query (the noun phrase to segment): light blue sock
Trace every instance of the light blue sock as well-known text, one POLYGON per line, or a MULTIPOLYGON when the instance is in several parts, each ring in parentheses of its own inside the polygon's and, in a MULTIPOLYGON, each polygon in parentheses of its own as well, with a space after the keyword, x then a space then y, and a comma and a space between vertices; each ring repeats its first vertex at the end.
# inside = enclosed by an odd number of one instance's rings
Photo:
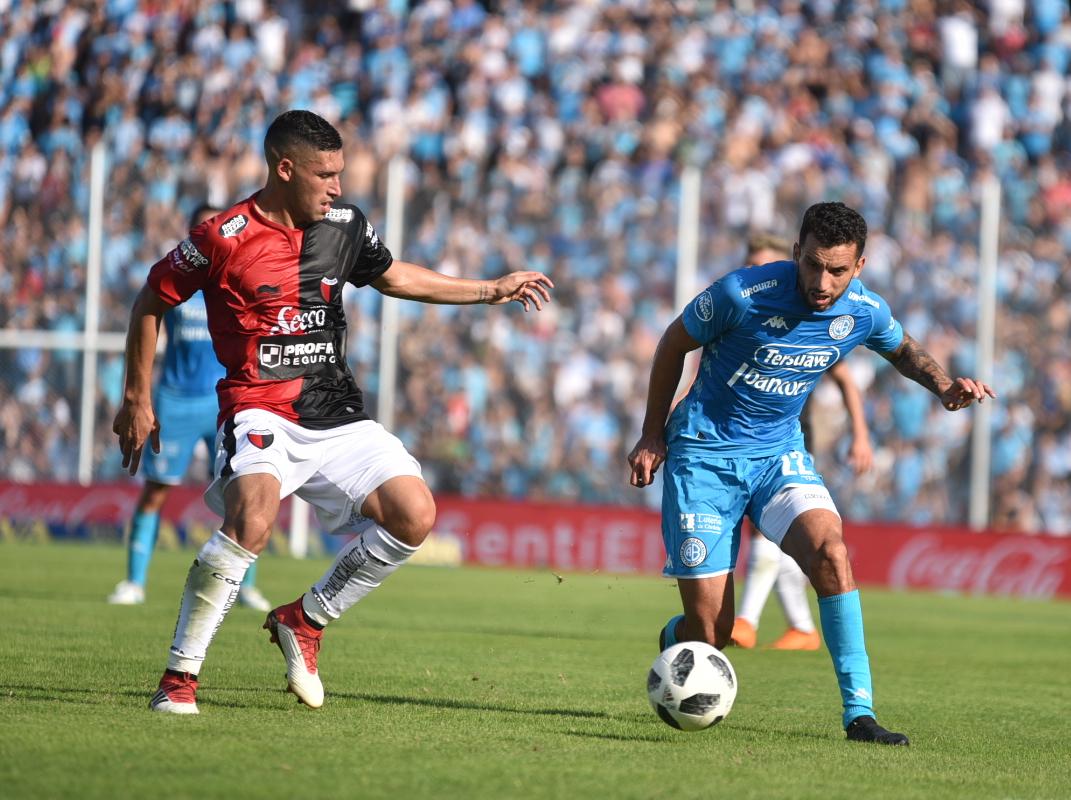
POLYGON ((866 652, 860 599, 858 589, 847 593, 819 598, 818 602, 824 638, 831 655, 841 693, 844 708, 843 723, 845 728, 856 718, 862 716, 874 716, 872 682, 868 656, 866 652))
POLYGON ((241 587, 245 588, 255 588, 256 578, 257 563, 255 560, 248 568, 242 581, 241 587))
POLYGON ((659 641, 662 651, 678 643, 676 635, 676 630, 678 622, 684 619, 684 614, 679 614, 670 619, 660 633, 659 641))
POLYGON ((159 513, 151 512, 140 512, 135 514, 132 521, 128 552, 128 567, 127 580, 144 587, 146 583, 148 570, 157 538, 159 527, 159 513))

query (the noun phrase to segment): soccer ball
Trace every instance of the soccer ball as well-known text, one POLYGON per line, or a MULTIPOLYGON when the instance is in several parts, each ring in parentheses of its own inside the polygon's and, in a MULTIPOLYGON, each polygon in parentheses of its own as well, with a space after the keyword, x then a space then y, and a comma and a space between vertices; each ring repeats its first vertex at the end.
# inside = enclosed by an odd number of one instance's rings
POLYGON ((648 675, 647 686, 649 701, 660 718, 669 725, 684 731, 697 731, 713 726, 726 717, 732 708, 737 692, 737 681, 735 672, 727 657, 712 646, 701 641, 679 643, 666 649, 656 658, 648 675))

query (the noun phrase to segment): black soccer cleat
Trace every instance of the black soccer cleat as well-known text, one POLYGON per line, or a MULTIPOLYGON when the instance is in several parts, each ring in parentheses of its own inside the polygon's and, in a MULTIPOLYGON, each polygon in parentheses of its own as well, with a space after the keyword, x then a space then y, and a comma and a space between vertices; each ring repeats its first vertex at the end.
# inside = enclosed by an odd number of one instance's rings
POLYGON ((873 717, 867 716, 861 716, 853 720, 846 729, 846 735, 848 740, 864 742, 871 742, 888 745, 909 746, 909 740, 906 735, 889 731, 879 725, 873 717))

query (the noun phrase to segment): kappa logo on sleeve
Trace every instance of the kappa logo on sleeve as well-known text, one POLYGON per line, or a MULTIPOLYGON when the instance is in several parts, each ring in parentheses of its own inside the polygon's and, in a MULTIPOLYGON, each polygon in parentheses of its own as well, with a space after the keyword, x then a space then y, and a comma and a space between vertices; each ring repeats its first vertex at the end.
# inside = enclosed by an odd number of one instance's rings
POLYGON ((225 221, 219 228, 219 234, 225 238, 230 238, 236 235, 244 229, 248 224, 248 220, 243 214, 239 214, 225 221))
POLYGON ((254 429, 247 434, 248 441, 256 447, 263 450, 268 448, 274 443, 274 435, 272 431, 264 429, 254 429))

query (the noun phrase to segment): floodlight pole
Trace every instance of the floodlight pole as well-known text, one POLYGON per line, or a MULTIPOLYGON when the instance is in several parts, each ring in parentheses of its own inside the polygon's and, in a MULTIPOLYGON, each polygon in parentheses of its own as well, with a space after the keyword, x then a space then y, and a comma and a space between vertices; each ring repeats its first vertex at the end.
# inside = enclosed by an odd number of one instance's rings
MULTIPOLYGON (((388 430, 393 430, 397 373, 398 299, 382 294, 380 334, 377 419, 388 430)), ((385 229, 385 244, 395 258, 401 258, 404 241, 405 183, 406 159, 401 155, 394 155, 388 163, 385 229)))
MULTIPOLYGON (((981 184, 981 202, 979 258, 978 303, 976 331, 976 344, 977 360, 974 371, 977 379, 987 384, 992 382, 995 347, 996 287, 999 240, 1001 189, 999 179, 991 174, 981 184)), ((991 429, 991 403, 981 403, 974 406, 971 452, 969 505, 969 526, 975 530, 982 530, 988 525, 990 512, 991 429)))
POLYGON ((78 478, 80 484, 86 486, 92 482, 97 384, 97 360, 99 341, 99 329, 103 227, 103 211, 106 151, 104 141, 99 139, 92 149, 90 163, 90 197, 88 227, 88 248, 86 270, 86 281, 84 341, 79 433, 78 478))

